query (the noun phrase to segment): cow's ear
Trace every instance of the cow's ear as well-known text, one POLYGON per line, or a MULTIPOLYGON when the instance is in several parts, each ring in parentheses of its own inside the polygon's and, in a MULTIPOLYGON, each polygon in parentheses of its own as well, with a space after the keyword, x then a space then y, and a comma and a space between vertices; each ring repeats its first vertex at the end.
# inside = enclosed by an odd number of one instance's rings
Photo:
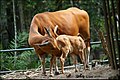
POLYGON ((57 38, 58 36, 57 32, 58 26, 59 25, 56 25, 54 29, 54 33, 57 38))
POLYGON ((45 27, 44 28, 45 30, 49 36, 49 37, 53 37, 52 36, 50 32, 50 29, 45 27))

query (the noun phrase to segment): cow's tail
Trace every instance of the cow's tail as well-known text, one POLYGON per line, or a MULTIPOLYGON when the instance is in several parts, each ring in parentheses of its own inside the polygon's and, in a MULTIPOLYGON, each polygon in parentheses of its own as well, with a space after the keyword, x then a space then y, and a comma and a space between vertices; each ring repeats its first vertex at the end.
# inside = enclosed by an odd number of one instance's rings
POLYGON ((91 39, 89 38, 87 38, 85 39, 82 34, 78 33, 77 36, 79 36, 85 41, 83 42, 87 42, 91 39))

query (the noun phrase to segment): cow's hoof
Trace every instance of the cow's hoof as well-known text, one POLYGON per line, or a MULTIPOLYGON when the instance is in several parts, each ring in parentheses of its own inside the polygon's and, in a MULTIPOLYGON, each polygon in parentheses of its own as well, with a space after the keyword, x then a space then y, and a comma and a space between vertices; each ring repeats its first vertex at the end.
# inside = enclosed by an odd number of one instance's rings
POLYGON ((91 66, 87 65, 86 64, 86 68, 89 68, 91 66))
POLYGON ((61 73, 59 72, 55 72, 55 75, 59 75, 61 73))
POLYGON ((42 74, 42 76, 47 76, 47 74, 42 74))
POLYGON ((49 77, 53 77, 54 75, 55 74, 50 74, 49 77))
POLYGON ((79 74, 75 76, 77 77, 75 78, 83 77, 84 79, 84 75, 83 74, 79 74))
POLYGON ((90 68, 85 68, 85 70, 90 70, 90 68))
POLYGON ((46 72, 43 72, 42 74, 43 76, 47 76, 46 72))
POLYGON ((71 73, 70 73, 66 75, 66 77, 70 77, 71 75, 71 73))

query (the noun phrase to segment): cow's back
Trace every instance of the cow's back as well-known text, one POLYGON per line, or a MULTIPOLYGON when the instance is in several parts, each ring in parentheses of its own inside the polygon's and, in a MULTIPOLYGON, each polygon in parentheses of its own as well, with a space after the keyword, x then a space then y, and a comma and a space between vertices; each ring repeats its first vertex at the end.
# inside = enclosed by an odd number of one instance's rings
MULTIPOLYGON (((59 35, 62 34, 73 35, 77 35, 79 33, 85 37, 83 38, 88 38, 90 37, 89 28, 89 17, 87 13, 87 12, 84 11, 77 8, 73 8, 75 7, 71 8, 70 8, 66 10, 57 11, 55 12, 47 12, 36 14, 33 19, 31 23, 29 37, 29 44, 31 40, 32 42, 37 43, 42 42, 39 40, 43 40, 39 38, 42 36, 40 35, 44 36, 45 32, 43 27, 49 27, 53 30, 56 25, 60 26, 59 27, 57 31, 57 32, 59 35), (36 38, 38 38, 37 42, 36 39, 36 38)), ((51 32, 54 37, 54 34, 51 30, 51 32)))

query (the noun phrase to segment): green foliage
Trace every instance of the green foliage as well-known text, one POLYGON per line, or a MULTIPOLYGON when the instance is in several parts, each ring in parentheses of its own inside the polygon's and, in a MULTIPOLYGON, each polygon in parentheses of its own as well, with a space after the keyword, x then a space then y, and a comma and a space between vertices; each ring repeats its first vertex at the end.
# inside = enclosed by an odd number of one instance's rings
POLYGON ((104 54, 103 53, 100 57, 100 60, 104 60, 108 59, 108 56, 104 54))
POLYGON ((12 58, 11 54, 7 53, 0 53, 1 58, 0 59, 0 66, 1 66, 0 70, 9 70, 13 69, 13 64, 12 66, 13 62, 13 56, 12 58), (8 55, 9 55, 9 56, 8 57, 8 55))
POLYGON ((92 49, 100 49, 101 47, 101 45, 99 44, 95 45, 92 45, 92 49))
POLYGON ((35 51, 25 51, 23 52, 15 57, 14 58, 13 53, 11 56, 11 53, 5 54, 0 53, 2 54, 0 55, 1 57, 0 61, 1 65, 0 63, 1 69, 2 70, 13 70, 26 69, 37 68, 40 64, 40 60, 39 62, 37 55, 33 52, 35 51), (16 57, 16 61, 14 64, 15 59, 16 57))
POLYGON ((48 69, 50 66, 50 62, 51 56, 49 54, 45 60, 45 65, 48 69))
MULTIPOLYGON (((28 32, 24 31, 23 32, 19 32, 17 38, 16 43, 17 41, 17 47, 16 48, 28 47, 27 46, 27 44, 28 40, 27 42, 28 36, 28 32)), ((9 48, 12 49, 16 47, 14 47, 15 45, 15 39, 13 39, 10 43, 9 48)))
POLYGON ((81 0, 81 3, 80 8, 86 10, 88 12, 90 19, 90 23, 91 37, 91 41, 99 41, 99 39, 96 29, 99 30, 100 29, 104 32, 105 31, 104 26, 104 19, 102 5, 103 7, 102 2, 103 1, 97 0, 81 0))
POLYGON ((26 7, 29 8, 35 8, 35 5, 38 3, 32 0, 27 0, 27 4, 26 7))
MULTIPOLYGON (((31 51, 23 51, 17 52, 17 53, 16 57, 14 52, 4 53, 0 53, 1 59, 0 61, 1 65, 1 70, 12 70, 23 69, 27 69, 36 68, 40 65, 40 61, 39 61, 38 57, 33 50, 31 51)), ((19 31, 17 38, 17 48, 21 48, 26 46, 27 44, 28 37, 28 33, 24 31, 25 32, 21 32, 21 34, 19 31)), ((9 45, 10 50, 11 49, 14 49, 15 41, 15 39, 13 39, 9 45)))
POLYGON ((0 49, 2 49, 2 44, 0 42, 0 49))
POLYGON ((27 69, 36 68, 41 64, 38 64, 38 60, 39 62, 38 58, 34 52, 35 51, 26 51, 22 52, 22 54, 18 55, 18 57, 15 65, 16 69, 27 69))
POLYGON ((103 51, 103 48, 101 44, 97 44, 97 45, 92 45, 92 51, 94 51, 97 56, 98 53, 100 53, 99 55, 99 58, 100 60, 105 60, 109 58, 108 57, 103 51), (101 53, 102 52, 102 53, 101 53))

